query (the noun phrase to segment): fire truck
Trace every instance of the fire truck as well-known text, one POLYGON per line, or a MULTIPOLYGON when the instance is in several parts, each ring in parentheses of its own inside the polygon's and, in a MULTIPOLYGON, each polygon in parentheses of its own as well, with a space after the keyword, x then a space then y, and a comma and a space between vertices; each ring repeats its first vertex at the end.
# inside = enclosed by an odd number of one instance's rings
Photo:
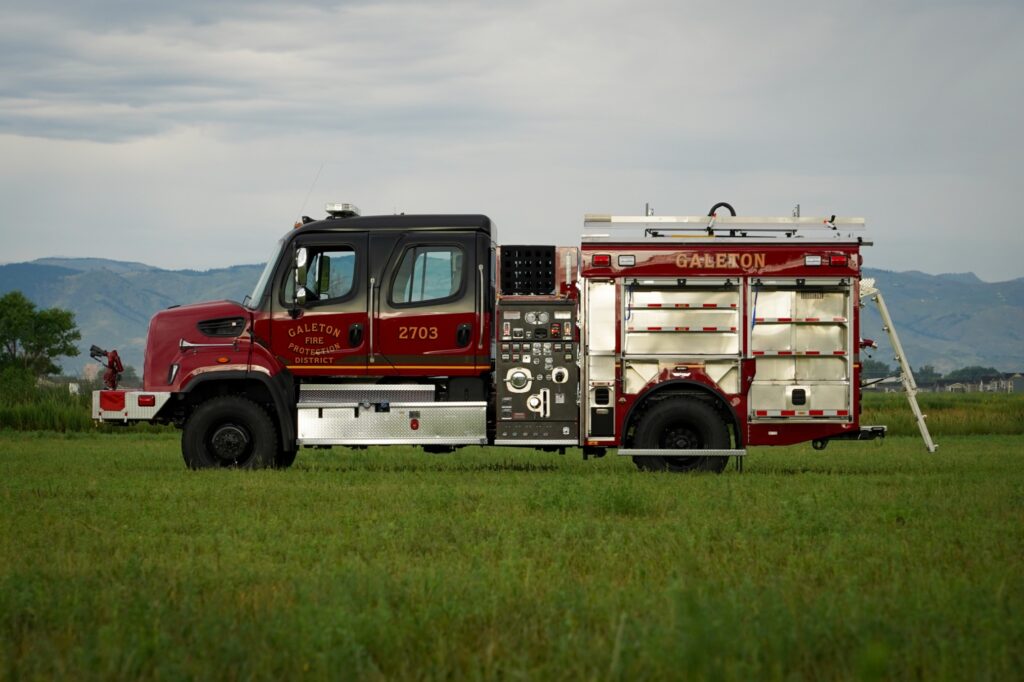
POLYGON ((182 429, 182 454, 191 469, 289 467, 302 447, 414 445, 433 453, 480 445, 564 451, 578 447, 585 458, 610 453, 632 457, 638 469, 669 472, 722 471, 732 456, 739 469, 749 446, 813 443, 819 450, 833 440, 867 440, 885 436, 885 426, 860 426, 861 381, 859 311, 864 220, 829 217, 738 217, 730 205, 719 202, 706 216, 586 215, 579 245, 498 245, 495 225, 484 215, 362 215, 352 204, 328 204, 325 219, 304 218, 279 242, 253 290, 243 302, 222 301, 175 307, 156 313, 149 326, 142 390, 119 390, 112 370, 105 389, 93 393, 93 417, 101 422, 171 422, 182 429))

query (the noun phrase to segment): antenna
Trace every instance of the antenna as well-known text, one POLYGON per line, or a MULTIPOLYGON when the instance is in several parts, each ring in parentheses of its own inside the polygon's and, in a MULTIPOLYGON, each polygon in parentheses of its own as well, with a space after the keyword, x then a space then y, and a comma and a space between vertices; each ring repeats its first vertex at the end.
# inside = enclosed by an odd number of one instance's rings
POLYGON ((649 203, 645 203, 645 211, 644 215, 647 216, 652 216, 654 215, 654 211, 652 207, 651 207, 649 203))
POLYGON ((801 208, 799 203, 797 203, 793 209, 792 214, 792 216, 796 218, 800 217, 801 213, 800 212, 801 208))
POLYGON ((322 171, 324 164, 323 160, 320 165, 312 183, 303 202, 299 212, 300 220, 303 213, 306 205, 322 171))

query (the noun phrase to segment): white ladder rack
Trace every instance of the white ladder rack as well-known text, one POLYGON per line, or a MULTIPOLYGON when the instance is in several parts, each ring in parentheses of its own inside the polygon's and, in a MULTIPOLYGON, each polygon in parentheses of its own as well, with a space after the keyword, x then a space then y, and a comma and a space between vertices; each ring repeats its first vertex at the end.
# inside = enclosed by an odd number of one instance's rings
MULTIPOLYGON (((864 232, 866 221, 862 218, 813 217, 759 217, 737 216, 630 216, 599 214, 586 214, 584 218, 584 229, 642 229, 645 237, 661 237, 670 236, 674 233, 696 233, 691 236, 722 237, 749 237, 756 233, 762 236, 793 237, 808 233, 816 233, 816 237, 828 236, 834 239, 843 238, 854 238, 853 232, 864 232)), ((585 233, 584 237, 606 237, 611 235, 585 233)))
POLYGON ((933 441, 926 423, 926 416, 922 413, 916 398, 918 389, 890 315, 881 293, 875 285, 874 279, 870 278, 861 280, 860 287, 860 300, 869 299, 876 303, 883 323, 883 330, 886 331, 896 355, 894 359, 899 363, 901 371, 900 378, 925 445, 929 452, 935 452, 938 446, 933 441))

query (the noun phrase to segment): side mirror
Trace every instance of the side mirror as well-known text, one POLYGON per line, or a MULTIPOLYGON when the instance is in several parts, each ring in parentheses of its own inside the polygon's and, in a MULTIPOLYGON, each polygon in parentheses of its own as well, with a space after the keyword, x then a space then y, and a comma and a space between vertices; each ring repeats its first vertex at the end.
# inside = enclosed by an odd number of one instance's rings
POLYGON ((298 292, 299 287, 305 283, 308 273, 308 250, 304 247, 300 247, 295 252, 294 260, 295 268, 296 292, 298 292))
POLYGON ((317 293, 322 297, 327 296, 330 289, 331 262, 330 257, 326 254, 320 254, 318 270, 317 293))
POLYGON ((309 298, 309 293, 305 286, 297 285, 295 293, 295 303, 299 306, 305 306, 309 298))

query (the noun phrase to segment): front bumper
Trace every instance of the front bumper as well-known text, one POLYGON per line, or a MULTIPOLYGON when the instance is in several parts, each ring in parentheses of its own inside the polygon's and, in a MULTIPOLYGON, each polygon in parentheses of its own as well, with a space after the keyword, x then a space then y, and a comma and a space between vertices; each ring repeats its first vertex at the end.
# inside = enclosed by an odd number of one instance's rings
POLYGON ((161 392, 130 390, 99 390, 93 392, 92 411, 92 416, 96 421, 125 423, 139 421, 150 421, 156 417, 173 395, 169 392, 161 392))

